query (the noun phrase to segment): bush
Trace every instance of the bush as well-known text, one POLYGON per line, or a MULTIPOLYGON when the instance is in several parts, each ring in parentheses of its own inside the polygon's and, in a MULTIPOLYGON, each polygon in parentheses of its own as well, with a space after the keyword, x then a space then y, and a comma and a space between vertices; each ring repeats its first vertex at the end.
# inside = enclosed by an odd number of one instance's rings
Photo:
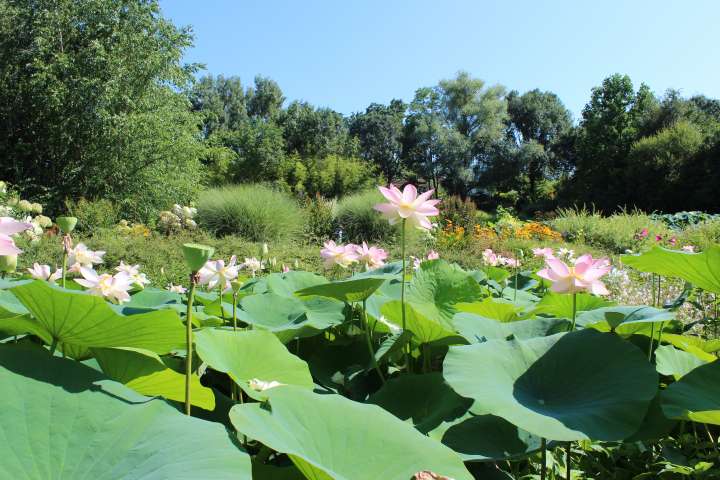
POLYGON ((109 200, 104 199, 98 200, 90 200, 82 198, 75 201, 66 201, 67 214, 78 218, 77 230, 81 232, 90 233, 103 228, 111 228, 117 224, 120 218, 119 207, 109 200))
POLYGON ((372 207, 377 204, 386 201, 377 190, 368 190, 342 198, 338 203, 336 221, 343 234, 343 241, 357 242, 366 241, 387 241, 399 233, 399 225, 391 226, 383 216, 372 207))
POLYGON ((284 239, 300 233, 305 225, 304 213, 293 199, 282 193, 261 185, 237 185, 207 190, 201 194, 198 203, 198 224, 217 235, 237 234, 250 241, 274 241, 284 239))
POLYGON ((441 205, 442 209, 441 214, 444 221, 450 220, 454 226, 461 226, 466 230, 472 230, 476 222, 477 212, 477 208, 474 202, 467 197, 464 201, 460 196, 453 195, 443 200, 441 205))
POLYGON ((327 199, 317 194, 316 196, 305 201, 305 208, 307 220, 306 232, 311 239, 315 241, 322 241, 332 237, 336 228, 335 217, 336 201, 331 199, 327 199))

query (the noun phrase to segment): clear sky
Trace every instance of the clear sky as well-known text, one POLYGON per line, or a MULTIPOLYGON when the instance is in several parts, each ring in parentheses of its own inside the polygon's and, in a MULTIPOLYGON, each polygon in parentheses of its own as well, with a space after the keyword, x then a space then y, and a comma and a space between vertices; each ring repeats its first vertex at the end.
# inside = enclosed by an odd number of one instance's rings
POLYGON ((164 14, 180 25, 192 25, 196 36, 195 46, 187 55, 185 61, 205 63, 207 73, 239 76, 247 86, 258 73, 276 79, 289 100, 298 99, 346 113, 364 110, 372 101, 385 103, 394 98, 410 101, 416 88, 434 85, 463 69, 491 84, 499 83, 522 92, 536 87, 557 93, 577 119, 593 88, 613 72, 629 74, 636 86, 645 81, 657 94, 671 87, 680 89, 685 96, 700 93, 720 98, 720 0, 304 0, 160 0, 164 14))

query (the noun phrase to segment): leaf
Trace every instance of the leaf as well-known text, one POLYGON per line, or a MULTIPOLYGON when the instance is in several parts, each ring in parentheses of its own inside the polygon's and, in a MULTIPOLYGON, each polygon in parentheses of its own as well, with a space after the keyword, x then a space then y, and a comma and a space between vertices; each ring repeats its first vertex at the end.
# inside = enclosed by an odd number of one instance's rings
POLYGON ((510 303, 496 300, 491 298, 487 298, 481 302, 456 304, 456 307, 459 312, 464 312, 491 319, 503 322, 513 322, 520 319, 520 314, 522 309, 510 303))
POLYGON ((639 255, 621 255, 621 260, 624 264, 644 272, 654 273, 664 276, 680 278, 689 282, 695 286, 714 293, 720 293, 720 245, 712 245, 701 253, 692 253, 679 250, 671 250, 657 246, 639 255))
POLYGON ((456 304, 474 302, 482 298, 482 289, 473 277, 456 265, 442 261, 422 262, 407 288, 406 300, 410 303, 417 312, 428 318, 445 320, 449 325, 452 316, 457 312, 456 304))
POLYGON ((146 287, 146 288, 137 293, 133 294, 129 302, 123 305, 123 309, 132 309, 136 308, 141 309, 152 309, 163 308, 170 304, 182 304, 183 296, 177 293, 150 287, 146 287))
MULTIPOLYGON (((546 314, 560 318, 572 318, 572 295, 549 292, 541 299, 533 313, 538 314, 546 314)), ((576 310, 578 313, 612 305, 612 303, 603 299, 603 298, 585 293, 578 293, 576 296, 576 310)))
POLYGON ((638 348, 613 334, 585 330, 525 340, 492 340, 477 344, 450 348, 443 365, 444 376, 453 389, 461 395, 475 400, 472 411, 481 414, 491 414, 504 418, 521 429, 550 440, 569 441, 585 439, 609 441, 620 440, 634 433, 638 428, 653 397, 657 391, 658 375, 638 348))
MULTIPOLYGON (((405 310, 406 315, 405 330, 412 332, 416 341, 421 344, 428 343, 450 337, 456 336, 454 329, 439 317, 432 319, 424 316, 415 309, 413 304, 407 304, 405 310)), ((403 328, 402 319, 402 301, 394 300, 384 304, 381 309, 382 314, 386 320, 400 328, 403 328)))
POLYGON ((395 262, 387 263, 377 268, 363 272, 356 273, 351 276, 351 279, 368 278, 372 278, 389 280, 400 279, 400 273, 402 270, 402 261, 397 261, 395 262))
POLYGON ((667 417, 717 425, 720 425, 720 362, 716 361, 697 367, 685 375, 678 381, 670 385, 661 394, 662 409, 667 417))
POLYGON ((12 440, 0 442, 0 477, 21 479, 78 478, 138 480, 191 479, 251 479, 249 456, 233 444, 223 426, 183 415, 163 400, 143 397, 120 384, 106 379, 97 371, 71 360, 50 357, 45 349, 14 346, 0 346, 0 390, 6 394, 0 396, 0 437, 12 440))
POLYGON ((328 283, 312 286, 299 290, 294 294, 300 297, 304 297, 316 295, 333 298, 346 303, 362 302, 375 292, 386 280, 382 278, 359 278, 328 283))
POLYGON ((129 316, 117 314, 101 297, 67 291, 50 285, 40 280, 12 288, 13 293, 34 316, 30 324, 24 323, 30 333, 36 333, 45 341, 56 339, 61 342, 83 347, 129 347, 149 350, 159 354, 164 354, 178 348, 185 348, 185 328, 176 312, 169 310, 160 310, 129 316))
POLYGON ((383 387, 368 398, 367 402, 378 405, 404 421, 410 420, 419 431, 426 433, 435 428, 443 422, 454 420, 463 415, 472 404, 472 400, 466 399, 455 393, 445 381, 439 372, 420 375, 404 375, 388 380, 383 387))
POLYGON ((468 313, 457 313, 453 319, 454 328, 467 340, 471 343, 478 343, 492 339, 507 339, 511 337, 519 339, 526 339, 545 336, 567 330, 569 326, 569 321, 565 319, 547 318, 534 318, 526 320, 508 322, 504 322, 468 313))
POLYGON ((711 353, 715 351, 716 344, 712 341, 707 341, 695 336, 686 335, 670 334, 665 333, 662 337, 662 341, 670 344, 686 352, 690 353, 706 363, 711 362, 717 359, 717 357, 711 353))
POLYGON ((577 316, 577 324, 587 328, 591 327, 603 331, 617 331, 622 334, 628 334, 635 333, 635 329, 644 327, 648 324, 663 323, 669 322, 675 320, 675 313, 667 310, 646 306, 610 306, 608 307, 603 307, 584 312, 577 316))
POLYGON ((314 385, 306 362, 291 354, 273 333, 261 330, 238 331, 215 329, 205 329, 195 333, 195 342, 198 355, 214 370, 226 373, 251 397, 257 399, 265 399, 270 390, 256 391, 248 384, 252 380, 259 380, 265 382, 277 382, 283 385, 294 385, 312 389, 314 385))
POLYGON ((270 410, 257 403, 237 405, 231 409, 230 418, 238 432, 257 440, 272 449, 300 459, 336 480, 410 479, 417 472, 428 470, 459 480, 472 480, 471 476, 458 456, 450 449, 424 435, 379 407, 355 402, 338 395, 321 395, 296 387, 277 388, 270 395, 270 410))
POLYGON ((281 296, 292 297, 296 291, 306 288, 327 283, 327 278, 310 272, 294 271, 282 273, 272 273, 263 278, 267 286, 267 291, 281 296))
MULTIPOLYGON (((94 348, 92 352, 103 371, 108 377, 129 387, 141 394, 149 396, 162 396, 172 401, 185 402, 185 375, 180 374, 166 366, 158 355, 152 352, 136 349, 108 348, 94 348)), ((192 404, 207 410, 213 410, 215 406, 215 399, 212 390, 201 385, 197 375, 191 375, 191 398, 192 404)))
POLYGON ((668 376, 672 376, 677 380, 701 365, 708 363, 694 355, 675 348, 669 345, 658 346, 655 351, 656 367, 657 371, 662 374, 668 376))

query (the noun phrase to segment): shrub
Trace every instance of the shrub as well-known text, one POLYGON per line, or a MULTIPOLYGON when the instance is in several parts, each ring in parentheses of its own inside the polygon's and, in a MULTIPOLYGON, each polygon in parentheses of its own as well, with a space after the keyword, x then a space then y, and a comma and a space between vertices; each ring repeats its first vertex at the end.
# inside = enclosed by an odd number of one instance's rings
POLYGON ((386 241, 399 233, 399 227, 389 225, 388 221, 378 212, 373 209, 374 205, 385 201, 381 194, 376 190, 367 190, 362 192, 342 198, 337 204, 337 223, 343 234, 343 241, 357 242, 366 241, 386 241))
POLYGON ((70 216, 78 217, 78 221, 76 229, 81 232, 87 233, 96 231, 103 228, 111 228, 117 224, 120 216, 119 207, 108 199, 90 200, 81 197, 78 201, 65 201, 67 212, 70 216))
POLYGON ((307 221, 306 228, 306 232, 311 239, 318 241, 324 240, 333 236, 336 228, 335 217, 336 201, 331 199, 327 199, 317 194, 315 197, 310 198, 305 201, 305 206, 307 221))
POLYGON ((454 226, 461 226, 466 230, 471 230, 474 226, 476 222, 476 218, 477 208, 474 202, 468 198, 464 200, 458 196, 454 195, 442 200, 442 220, 450 220, 454 226))
POLYGON ((295 201, 287 195, 265 186, 248 184, 211 189, 201 193, 198 203, 198 223, 216 235, 237 234, 250 241, 273 241, 290 237, 301 232, 305 224, 304 214, 295 201))

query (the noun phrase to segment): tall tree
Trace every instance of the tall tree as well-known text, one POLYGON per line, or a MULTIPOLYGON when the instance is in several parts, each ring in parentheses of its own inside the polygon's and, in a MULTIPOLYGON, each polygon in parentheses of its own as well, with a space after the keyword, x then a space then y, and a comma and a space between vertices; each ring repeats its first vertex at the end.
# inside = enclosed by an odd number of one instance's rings
POLYGON ((276 119, 282 108, 285 98, 279 85, 273 80, 267 77, 260 76, 256 76, 254 80, 254 87, 249 87, 246 93, 247 110, 249 115, 255 118, 259 118, 267 121, 276 119))
POLYGON ((393 99, 388 105, 373 103, 362 113, 353 115, 349 121, 351 134, 358 137, 361 148, 361 155, 366 159, 378 165, 386 180, 391 183, 402 173, 402 147, 404 126, 403 121, 407 107, 401 100, 393 99))
POLYGON ((245 94, 241 81, 239 77, 225 77, 221 75, 215 77, 208 75, 202 77, 197 83, 193 85, 189 93, 189 97, 194 111, 200 112, 203 118, 203 132, 206 138, 210 137, 213 133, 219 130, 237 130, 243 122, 247 121, 248 115, 245 94))
POLYGON ((341 155, 348 154, 348 127, 342 114, 327 108, 321 108, 317 109, 305 102, 293 101, 288 105, 287 109, 281 112, 278 121, 283 130, 286 143, 286 150, 289 154, 296 153, 303 157, 315 156, 320 157, 331 155, 341 155))

